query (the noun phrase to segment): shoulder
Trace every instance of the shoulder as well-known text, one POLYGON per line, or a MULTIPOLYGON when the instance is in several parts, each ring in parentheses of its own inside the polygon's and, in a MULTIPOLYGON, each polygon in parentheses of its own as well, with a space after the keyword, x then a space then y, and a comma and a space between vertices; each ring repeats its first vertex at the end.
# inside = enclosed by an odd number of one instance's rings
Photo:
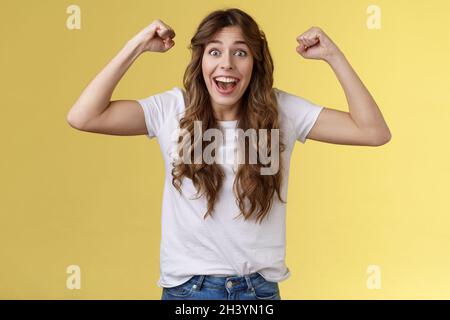
POLYGON ((173 87, 171 89, 153 94, 144 98, 137 100, 143 109, 146 123, 150 137, 159 136, 162 129, 167 128, 167 126, 173 126, 176 124, 171 124, 170 119, 175 120, 181 118, 185 108, 183 89, 179 87, 173 87))
POLYGON ((155 111, 162 113, 182 112, 185 107, 185 94, 183 89, 176 86, 168 90, 159 92, 150 96, 137 100, 144 108, 151 109, 156 109, 155 111))
POLYGON ((292 109, 300 109, 305 111, 308 109, 316 107, 321 107, 311 101, 299 95, 293 94, 283 90, 276 88, 272 88, 276 96, 279 107, 281 111, 292 111, 292 109))
POLYGON ((186 94, 183 88, 176 86, 167 92, 171 95, 171 96, 174 101, 176 111, 181 112, 183 112, 185 110, 186 98, 186 94))
POLYGON ((317 119, 321 111, 324 107, 313 102, 301 96, 293 94, 277 88, 273 88, 277 99, 279 114, 281 125, 287 132, 298 140, 304 143, 306 140, 307 135, 317 119))
POLYGON ((173 103, 179 103, 183 102, 184 98, 184 90, 181 88, 176 86, 168 90, 159 92, 141 100, 154 99, 152 100, 157 100, 157 102, 173 103))

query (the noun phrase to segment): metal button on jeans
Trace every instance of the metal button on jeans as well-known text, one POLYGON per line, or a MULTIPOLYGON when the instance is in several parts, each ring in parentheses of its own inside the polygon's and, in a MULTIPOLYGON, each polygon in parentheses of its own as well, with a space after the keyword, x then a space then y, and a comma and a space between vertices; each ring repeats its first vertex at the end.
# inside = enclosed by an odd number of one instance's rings
POLYGON ((229 280, 226 284, 227 288, 231 288, 233 285, 234 284, 230 281, 229 280))

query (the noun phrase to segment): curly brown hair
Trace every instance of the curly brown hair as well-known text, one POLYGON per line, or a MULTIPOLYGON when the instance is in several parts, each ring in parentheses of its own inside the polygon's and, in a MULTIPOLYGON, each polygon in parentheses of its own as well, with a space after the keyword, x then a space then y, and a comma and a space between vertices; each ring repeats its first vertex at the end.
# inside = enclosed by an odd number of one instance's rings
MULTIPOLYGON (((227 26, 238 26, 253 55, 254 59, 251 80, 242 98, 242 105, 237 127, 245 131, 250 128, 254 128, 258 133, 260 129, 279 129, 279 121, 276 97, 272 87, 274 66, 265 35, 251 16, 237 8, 213 11, 202 20, 188 47, 192 52, 192 58, 185 71, 183 81, 186 93, 186 107, 184 116, 180 120, 179 125, 180 129, 190 133, 191 139, 187 140, 179 137, 178 143, 182 142, 194 145, 201 143, 203 150, 207 145, 205 141, 193 138, 194 121, 201 121, 202 130, 213 128, 219 129, 217 121, 213 113, 210 97, 202 73, 202 59, 206 45, 216 32, 227 26)), ((256 164, 248 164, 248 158, 245 154, 245 163, 239 165, 233 185, 233 190, 240 212, 246 220, 252 216, 256 215, 256 221, 262 221, 271 208, 275 191, 280 201, 286 203, 280 196, 280 188, 282 176, 282 161, 279 161, 279 169, 275 175, 260 175, 260 168, 267 166, 262 164, 259 157, 256 164), (250 204, 250 209, 246 208, 246 203, 250 204)), ((172 185, 181 193, 181 180, 185 177, 191 179, 199 195, 205 195, 207 200, 207 211, 203 219, 212 214, 216 199, 223 183, 224 173, 221 167, 217 163, 207 164, 202 162, 172 164, 172 185)), ((278 154, 281 158, 285 145, 280 138, 278 154)), ((267 149, 270 155, 271 140, 268 136, 267 149)), ((249 150, 249 143, 245 138, 245 150, 249 150)), ((194 155, 194 148, 190 148, 190 157, 194 155)), ((182 158, 182 148, 178 152, 182 158)))

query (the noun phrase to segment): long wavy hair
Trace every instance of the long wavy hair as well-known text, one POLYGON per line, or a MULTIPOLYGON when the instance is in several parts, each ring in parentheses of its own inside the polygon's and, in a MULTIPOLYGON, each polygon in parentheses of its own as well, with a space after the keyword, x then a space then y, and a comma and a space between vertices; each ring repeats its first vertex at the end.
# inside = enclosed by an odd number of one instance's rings
MULTIPOLYGON (((192 52, 192 58, 185 71, 183 79, 183 83, 186 93, 186 107, 184 116, 179 120, 179 129, 189 133, 192 138, 187 140, 180 136, 178 141, 179 145, 183 145, 183 141, 193 146, 200 143, 203 151, 207 144, 203 139, 194 139, 194 121, 201 121, 202 131, 212 128, 220 129, 214 116, 209 95, 202 72, 202 59, 206 45, 216 32, 227 26, 239 26, 246 41, 254 57, 254 62, 251 80, 243 96, 237 127, 245 131, 250 128, 254 128, 258 133, 260 129, 265 129, 271 133, 271 129, 279 129, 279 121, 276 97, 272 88, 274 66, 265 35, 251 16, 237 8, 213 11, 202 20, 188 47, 192 52)), ((271 208, 275 192, 281 202, 286 203, 281 197, 280 190, 283 168, 283 161, 279 160, 279 169, 275 175, 261 175, 260 169, 267 166, 262 164, 259 156, 255 164, 250 164, 246 153, 244 164, 239 164, 233 185, 233 190, 240 212, 246 220, 252 216, 256 215, 256 222, 263 220, 271 208)), ((204 219, 213 212, 215 202, 223 183, 224 173, 221 167, 216 163, 210 164, 193 162, 189 163, 172 163, 172 185, 181 193, 182 179, 185 177, 191 179, 199 197, 205 195, 207 202, 207 211, 204 215, 204 219)), ((279 130, 279 140, 277 144, 280 159, 286 146, 282 141, 283 133, 279 130)), ((270 155, 271 138, 269 133, 266 147, 270 155)), ((189 157, 193 157, 195 147, 190 147, 189 157)), ((183 148, 179 147, 178 156, 183 157, 183 148)), ((245 138, 245 150, 249 150, 249 142, 245 138)))

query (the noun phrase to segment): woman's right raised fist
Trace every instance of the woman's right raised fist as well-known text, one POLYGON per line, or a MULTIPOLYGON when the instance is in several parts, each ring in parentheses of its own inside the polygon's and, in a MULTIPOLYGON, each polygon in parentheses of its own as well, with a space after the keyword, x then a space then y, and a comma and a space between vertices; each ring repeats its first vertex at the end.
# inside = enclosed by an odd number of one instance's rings
POLYGON ((158 52, 165 52, 172 48, 176 44, 173 40, 176 34, 170 26, 166 25, 163 21, 157 19, 154 21, 135 36, 131 41, 135 41, 141 47, 143 52, 145 51, 158 52))

